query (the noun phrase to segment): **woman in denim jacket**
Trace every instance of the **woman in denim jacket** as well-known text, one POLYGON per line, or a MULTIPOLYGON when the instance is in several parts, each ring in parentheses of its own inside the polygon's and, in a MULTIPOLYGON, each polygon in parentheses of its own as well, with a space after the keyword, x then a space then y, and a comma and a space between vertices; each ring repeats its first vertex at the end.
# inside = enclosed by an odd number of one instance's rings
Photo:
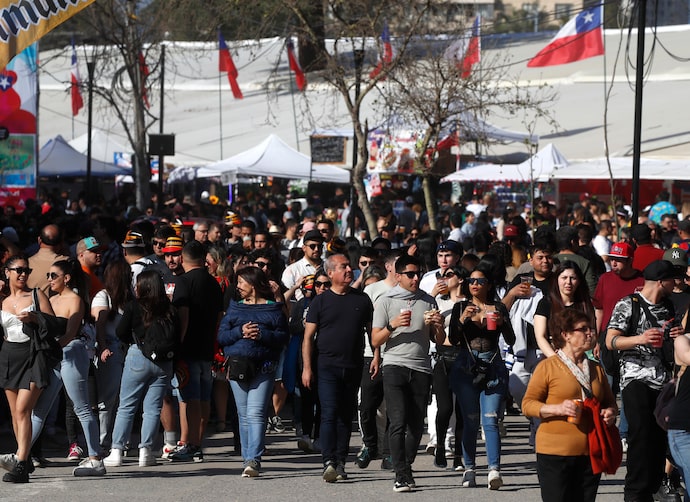
POLYGON ((264 448, 268 401, 272 395, 275 372, 281 351, 285 346, 289 338, 288 322, 283 304, 275 302, 268 278, 262 270, 256 267, 247 267, 238 271, 236 291, 241 299, 237 302, 232 301, 225 316, 221 322, 218 334, 218 344, 224 347, 224 353, 228 359, 229 373, 233 374, 233 365, 243 365, 249 369, 247 378, 243 380, 230 379, 230 382, 238 412, 243 460, 243 477, 255 477, 259 475, 261 458, 264 448))

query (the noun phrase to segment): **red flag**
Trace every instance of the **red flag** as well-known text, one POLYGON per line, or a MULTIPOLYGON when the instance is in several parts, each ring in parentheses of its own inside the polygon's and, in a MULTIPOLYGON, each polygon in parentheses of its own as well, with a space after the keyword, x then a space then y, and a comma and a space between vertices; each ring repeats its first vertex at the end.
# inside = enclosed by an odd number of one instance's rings
POLYGON ((147 78, 150 73, 149 69, 146 63, 143 53, 140 51, 138 55, 139 68, 140 72, 141 84, 141 92, 142 98, 146 107, 150 109, 150 104, 148 99, 146 87, 146 82, 147 78))
POLYGON ((71 68, 71 87, 70 85, 71 96, 72 116, 76 116, 81 108, 83 108, 84 104, 80 89, 81 82, 79 72, 77 61, 77 57, 73 37, 70 45, 72 45, 71 68))
POLYGON ((219 52, 219 72, 227 72, 228 79, 234 98, 239 99, 243 99, 243 95, 237 81, 238 73, 237 69, 233 61, 228 47, 220 30, 218 30, 219 52))
POLYGON ((471 30, 467 30, 464 36, 457 40, 448 47, 444 54, 445 58, 453 61, 462 78, 468 78, 471 73, 472 66, 480 61, 481 53, 480 24, 480 16, 476 16, 471 30))
POLYGON ((378 63, 376 67, 370 72, 369 77, 372 79, 376 78, 381 72, 384 68, 384 67, 389 65, 392 61, 393 57, 393 53, 392 46, 390 40, 389 29, 387 23, 384 23, 383 30, 381 36, 381 40, 383 44, 383 54, 378 63))
POLYGON ((539 67, 564 64, 604 54, 602 23, 602 14, 603 6, 601 5, 584 10, 565 24, 550 43, 528 62, 527 67, 539 67))
POLYGON ((294 50, 294 46, 291 39, 287 39, 287 47, 289 66, 290 70, 294 71, 295 77, 295 81, 298 89, 303 92, 306 87, 307 83, 305 74, 298 61, 295 55, 294 50))

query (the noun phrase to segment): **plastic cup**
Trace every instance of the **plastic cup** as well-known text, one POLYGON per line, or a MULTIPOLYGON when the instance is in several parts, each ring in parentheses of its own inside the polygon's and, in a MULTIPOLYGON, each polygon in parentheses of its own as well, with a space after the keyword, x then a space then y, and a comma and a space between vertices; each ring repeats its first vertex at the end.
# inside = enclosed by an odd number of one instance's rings
POLYGON ((663 345, 663 331, 661 328, 657 329, 658 337, 658 338, 654 339, 651 344, 653 348, 661 348, 663 345))
POLYGON ((583 407, 583 400, 581 399, 576 399, 574 400, 573 400, 576 406, 576 416, 569 416, 568 415, 567 420, 569 423, 578 424, 580 423, 583 407))
POLYGON ((499 313, 495 311, 488 311, 486 314, 487 328, 487 330, 492 331, 498 330, 497 329, 497 323, 499 315, 499 313))
POLYGON ((402 326, 410 326, 411 322, 411 319, 412 309, 408 308, 401 308, 400 310, 400 314, 402 314, 406 316, 404 323, 402 326))

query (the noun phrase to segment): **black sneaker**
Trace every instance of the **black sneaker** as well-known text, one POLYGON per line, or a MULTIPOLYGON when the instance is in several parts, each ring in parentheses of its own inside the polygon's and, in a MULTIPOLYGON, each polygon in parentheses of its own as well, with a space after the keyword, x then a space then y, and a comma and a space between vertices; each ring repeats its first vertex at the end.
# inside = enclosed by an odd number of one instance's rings
POLYGON ((12 470, 4 475, 2 479, 3 482, 18 483, 29 483, 29 465, 32 463, 29 461, 18 461, 12 470))
POLYGON ((435 454, 434 462, 434 466, 438 468, 443 469, 447 468, 447 461, 445 456, 445 452, 442 448, 437 448, 435 454))
POLYGON ((370 463, 372 459, 369 450, 366 446, 363 446, 356 458, 355 463, 359 468, 363 469, 367 468, 370 463))
POLYGON ((348 476, 345 470, 344 464, 339 462, 336 466, 336 480, 339 481, 347 480, 348 476))
POLYGON ((195 463, 200 463, 204 462, 204 456, 203 452, 200 447, 194 447, 192 458, 195 463))
POLYGON ((275 416, 270 419, 272 428, 275 432, 279 433, 283 433, 286 429, 282 421, 281 417, 277 416, 275 416))
POLYGON ((392 459, 390 455, 387 455, 389 456, 385 456, 382 460, 381 467, 382 470, 386 470, 390 471, 393 470, 393 466, 392 459))
POLYGON ((411 466, 407 466, 405 470, 404 477, 404 478, 408 485, 411 489, 415 489, 416 487, 416 483, 412 474, 412 470, 411 466))
POLYGON ((401 475, 400 476, 396 475, 396 480, 394 484, 393 490, 396 492, 408 492, 412 491, 412 489, 409 485, 406 479, 401 475))

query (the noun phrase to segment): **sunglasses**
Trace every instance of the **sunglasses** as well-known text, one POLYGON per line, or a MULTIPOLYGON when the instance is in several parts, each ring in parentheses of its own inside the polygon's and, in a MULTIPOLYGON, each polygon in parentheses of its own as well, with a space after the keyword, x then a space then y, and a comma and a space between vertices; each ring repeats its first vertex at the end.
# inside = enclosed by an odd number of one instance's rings
POLYGON ((314 287, 319 287, 330 288, 331 286, 331 282, 329 281, 323 281, 325 282, 318 281, 314 281, 314 287))
POLYGON ((50 280, 54 280, 63 275, 64 274, 60 274, 53 272, 48 272, 50 273, 46 273, 46 278, 50 280))
POLYGON ((323 234, 327 234, 329 233, 329 229, 327 228, 322 228, 317 230, 319 231, 319 232, 323 234))
POLYGON ((153 240, 152 245, 154 246, 163 247, 166 245, 166 241, 153 240))
POLYGON ((400 275, 405 275, 407 278, 412 279, 416 277, 419 277, 420 273, 419 271, 405 271, 400 273, 402 274, 400 275))
POLYGON ((469 278, 467 280, 470 285, 479 284, 477 285, 483 286, 489 283, 488 279, 484 278, 469 278))
POLYGON ((311 243, 313 244, 306 244, 306 248, 307 247, 312 250, 320 249, 321 248, 321 244, 311 243))
POLYGON ((14 271, 19 275, 25 274, 29 275, 32 273, 32 269, 28 267, 17 267, 13 268, 7 268, 8 271, 14 271))
POLYGON ((374 260, 363 260, 359 261, 359 266, 366 267, 374 263, 374 260))
POLYGON ((445 272, 442 277, 445 278, 449 278, 457 276, 456 272, 452 271, 453 270, 449 270, 445 272))
POLYGON ((260 268, 266 268, 269 266, 269 262, 259 261, 255 261, 254 264, 255 265, 260 268))

